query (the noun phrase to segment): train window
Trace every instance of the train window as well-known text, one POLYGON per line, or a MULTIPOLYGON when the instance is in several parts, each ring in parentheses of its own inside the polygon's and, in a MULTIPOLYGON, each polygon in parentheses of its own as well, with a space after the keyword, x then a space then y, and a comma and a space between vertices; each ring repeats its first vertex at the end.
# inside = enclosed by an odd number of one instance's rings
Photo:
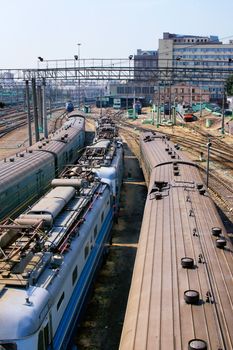
POLYGON ((44 347, 44 341, 43 330, 40 330, 38 340, 38 350, 42 350, 46 349, 44 347))
POLYGON ((64 300, 64 292, 63 292, 57 304, 57 311, 58 311, 61 305, 63 300, 64 300))
POLYGON ((97 234, 97 226, 96 224, 94 231, 94 238, 96 238, 97 234))
POLYGON ((78 274, 78 270, 77 266, 76 266, 73 271, 72 276, 72 285, 74 285, 77 279, 78 274))
POLYGON ((89 246, 88 244, 85 248, 84 254, 85 258, 86 259, 89 253, 89 246))
POLYGON ((17 345, 13 343, 0 343, 0 349, 5 350, 17 350, 17 345))
POLYGON ((45 348, 47 349, 48 346, 50 342, 49 339, 49 325, 48 322, 44 329, 44 336, 45 348))

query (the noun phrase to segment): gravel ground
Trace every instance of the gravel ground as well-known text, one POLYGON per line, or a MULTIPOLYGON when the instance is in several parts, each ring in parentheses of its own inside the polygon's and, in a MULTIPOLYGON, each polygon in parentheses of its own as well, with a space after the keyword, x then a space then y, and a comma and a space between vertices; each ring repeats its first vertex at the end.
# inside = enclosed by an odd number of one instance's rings
POLYGON ((91 298, 87 306, 85 317, 77 329, 74 342, 79 350, 114 350, 118 349, 124 317, 134 264, 144 207, 147 191, 142 173, 137 160, 132 154, 128 146, 124 143, 125 155, 125 173, 121 196, 121 205, 118 223, 114 225, 112 233, 113 235, 113 243, 110 249, 108 258, 105 264, 100 271, 96 280, 91 298))

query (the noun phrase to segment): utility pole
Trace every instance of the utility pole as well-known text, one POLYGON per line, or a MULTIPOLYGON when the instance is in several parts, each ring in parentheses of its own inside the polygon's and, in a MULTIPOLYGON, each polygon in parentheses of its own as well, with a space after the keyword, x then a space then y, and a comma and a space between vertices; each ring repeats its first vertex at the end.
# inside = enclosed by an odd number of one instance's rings
POLYGON ((157 127, 159 127, 159 125, 161 122, 161 111, 160 102, 161 104, 160 99, 160 83, 158 83, 158 100, 157 115, 157 127))
POLYGON ((171 81, 169 84, 169 120, 171 120, 171 81))
POLYGON ((81 59, 80 54, 80 49, 81 43, 76 44, 78 45, 78 62, 79 74, 78 87, 79 85, 78 94, 78 107, 80 111, 80 57, 81 59))
POLYGON ((208 189, 209 186, 209 170, 210 154, 210 148, 212 145, 210 141, 210 139, 208 139, 207 148, 207 165, 206 176, 207 174, 206 183, 208 189))
POLYGON ((47 114, 46 97, 46 83, 45 78, 43 78, 42 83, 42 87, 43 103, 43 120, 44 126, 43 124, 44 136, 46 138, 48 138, 48 133, 47 118, 47 114))
POLYGON ((31 79, 32 89, 33 104, 34 118, 35 136, 36 142, 38 142, 40 137, 39 136, 38 118, 37 100, 36 89, 36 79, 34 78, 31 79))
POLYGON ((224 122, 225 124, 224 117, 224 113, 225 97, 225 89, 223 85, 223 89, 222 102, 222 117, 221 130, 221 134, 224 134, 225 132, 225 127, 224 122))
POLYGON ((102 85, 101 83, 100 94, 100 115, 102 118, 102 85))
POLYGON ((30 108, 30 104, 29 87, 29 81, 27 80, 25 81, 26 91, 26 97, 27 113, 28 129, 29 146, 33 145, 32 144, 32 138, 31 121, 30 108))

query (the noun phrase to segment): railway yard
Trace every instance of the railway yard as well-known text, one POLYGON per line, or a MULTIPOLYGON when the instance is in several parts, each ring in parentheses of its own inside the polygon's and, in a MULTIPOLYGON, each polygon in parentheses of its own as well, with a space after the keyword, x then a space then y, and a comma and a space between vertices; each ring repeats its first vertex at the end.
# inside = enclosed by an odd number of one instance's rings
MULTIPOLYGON (((218 127, 206 129, 200 117, 196 122, 171 126, 163 125, 158 127, 142 123, 148 111, 144 110, 141 118, 134 120, 127 119, 123 111, 115 111, 111 109, 103 109, 103 115, 107 115, 118 127, 124 150, 124 168, 118 218, 113 226, 111 243, 108 254, 92 288, 84 314, 74 332, 73 348, 80 350, 118 350, 130 350, 153 349, 166 350, 171 348, 178 349, 207 349, 230 350, 233 346, 232 330, 233 324, 232 305, 233 301, 232 286, 233 267, 232 260, 233 226, 233 163, 232 159, 233 137, 227 134, 221 135, 218 127), (180 267, 181 258, 189 258, 194 265, 190 268, 180 267), (223 246, 215 248, 215 239, 223 246), (185 291, 189 299, 183 302, 185 291), (138 249, 138 253, 134 270, 135 257, 138 249), (172 252, 167 258, 166 251, 172 252), (153 276, 153 268, 158 272, 153 276)), ((0 119, 0 159, 12 157, 28 147, 26 114, 22 111, 14 111, 0 119)), ((54 133, 63 125, 67 118, 67 114, 63 109, 53 111, 49 121, 49 132, 54 133)), ((86 131, 94 135, 95 121, 100 115, 99 109, 93 108, 92 113, 86 115, 86 131)))

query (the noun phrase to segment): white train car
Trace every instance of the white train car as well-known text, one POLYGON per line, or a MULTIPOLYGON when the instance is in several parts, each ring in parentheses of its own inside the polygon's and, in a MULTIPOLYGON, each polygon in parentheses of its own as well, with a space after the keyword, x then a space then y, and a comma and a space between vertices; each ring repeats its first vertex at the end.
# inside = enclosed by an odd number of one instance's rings
POLYGON ((113 219, 112 194, 109 186, 86 171, 84 177, 80 172, 79 177, 70 179, 66 178, 53 181, 55 188, 51 191, 24 214, 9 225, 5 224, 0 227, 0 346, 1 350, 58 350, 67 348, 72 331, 79 316, 91 282, 105 250, 109 237, 113 219))

